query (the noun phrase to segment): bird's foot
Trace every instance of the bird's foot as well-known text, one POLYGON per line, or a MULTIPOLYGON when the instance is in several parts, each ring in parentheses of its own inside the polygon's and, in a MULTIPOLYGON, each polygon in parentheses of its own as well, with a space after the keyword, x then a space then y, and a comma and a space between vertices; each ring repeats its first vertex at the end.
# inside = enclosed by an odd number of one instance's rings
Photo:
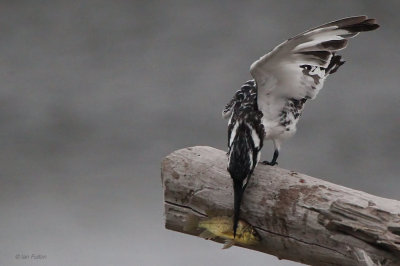
POLYGON ((276 162, 262 161, 261 164, 266 165, 273 166, 279 164, 276 162))

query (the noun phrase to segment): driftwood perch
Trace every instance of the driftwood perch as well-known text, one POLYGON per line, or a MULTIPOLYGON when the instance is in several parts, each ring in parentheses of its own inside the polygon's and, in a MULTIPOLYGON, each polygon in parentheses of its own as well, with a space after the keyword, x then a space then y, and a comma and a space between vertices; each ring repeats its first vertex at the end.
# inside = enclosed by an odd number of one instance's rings
MULTIPOLYGON (((334 184, 302 174, 277 167, 258 165, 247 188, 243 199, 241 217, 253 225, 262 237, 262 241, 258 246, 246 247, 258 251, 274 255, 280 258, 315 265, 400 265, 400 201, 382 198, 334 184)), ((202 217, 208 209, 231 210, 233 206, 232 181, 226 170, 227 158, 225 152, 209 147, 193 147, 176 151, 166 157, 162 163, 162 178, 164 193, 166 228, 187 234, 198 235, 198 232, 185 232, 183 228, 187 215, 192 214, 202 217)), ((222 239, 216 239, 218 243, 222 239)))

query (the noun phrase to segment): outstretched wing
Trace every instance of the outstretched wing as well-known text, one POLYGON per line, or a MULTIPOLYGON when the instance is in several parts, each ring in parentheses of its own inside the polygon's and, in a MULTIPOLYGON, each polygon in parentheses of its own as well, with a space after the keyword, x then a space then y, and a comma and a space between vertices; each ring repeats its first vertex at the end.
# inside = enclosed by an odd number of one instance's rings
POLYGON ((299 100, 306 98, 314 99, 323 85, 324 80, 327 75, 336 71, 339 66, 345 62, 340 61, 340 56, 335 55, 336 51, 343 49, 347 46, 348 39, 356 36, 359 32, 375 30, 379 27, 375 19, 369 19, 365 16, 358 16, 356 17, 351 17, 328 23, 309 30, 290 39, 279 45, 270 52, 262 57, 251 65, 250 70, 251 74, 256 81, 258 89, 258 94, 269 95, 272 91, 277 91, 280 95, 299 100))

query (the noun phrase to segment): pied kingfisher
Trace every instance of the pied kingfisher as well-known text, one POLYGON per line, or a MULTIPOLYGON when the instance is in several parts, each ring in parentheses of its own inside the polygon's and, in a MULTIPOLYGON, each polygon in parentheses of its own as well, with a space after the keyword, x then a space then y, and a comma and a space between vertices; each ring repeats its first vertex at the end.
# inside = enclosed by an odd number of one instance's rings
POLYGON ((315 98, 322 87, 326 77, 335 72, 344 62, 336 52, 345 48, 349 39, 354 37, 361 32, 374 30, 379 27, 375 19, 369 19, 365 16, 357 16, 334 21, 309 30, 285 41, 253 63, 250 68, 250 73, 254 79, 246 82, 234 95, 223 111, 223 118, 229 118, 228 127, 228 171, 233 179, 234 197, 234 224, 233 228, 235 236, 240 212, 240 206, 243 194, 255 167, 260 159, 260 152, 264 140, 272 140, 274 145, 273 160, 261 162, 270 165, 276 165, 282 141, 294 135, 296 131, 296 125, 302 113, 306 101, 315 98))

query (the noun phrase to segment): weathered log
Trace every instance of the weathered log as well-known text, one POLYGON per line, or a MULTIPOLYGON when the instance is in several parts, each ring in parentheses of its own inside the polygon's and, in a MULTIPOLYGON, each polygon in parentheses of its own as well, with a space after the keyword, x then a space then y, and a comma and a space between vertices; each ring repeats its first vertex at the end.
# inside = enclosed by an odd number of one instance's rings
MULTIPOLYGON (((247 248, 274 255, 280 258, 315 265, 400 265, 400 201, 378 197, 373 195, 334 184, 296 172, 270 166, 258 165, 255 170, 247 188, 243 199, 241 216, 256 228, 262 238, 262 242, 256 246, 244 246, 247 248)), ((164 198, 166 225, 167 229, 194 235, 198 235, 199 231, 185 232, 183 228, 188 214, 206 217, 206 210, 231 210, 233 206, 232 181, 226 169, 227 159, 225 152, 209 147, 193 147, 176 151, 166 157, 162 163, 162 179, 164 190, 164 198)), ((222 242, 218 238, 213 241, 222 242)))

